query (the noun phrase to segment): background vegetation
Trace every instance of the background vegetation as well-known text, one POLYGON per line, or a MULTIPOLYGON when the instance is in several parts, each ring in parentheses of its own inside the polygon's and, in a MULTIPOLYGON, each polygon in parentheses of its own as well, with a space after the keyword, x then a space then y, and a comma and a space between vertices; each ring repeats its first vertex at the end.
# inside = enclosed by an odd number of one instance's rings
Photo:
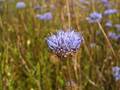
MULTIPOLYGON (((17 9, 16 6, 17 0, 6 0, 4 1, 0 1, 0 90, 120 90, 120 81, 115 81, 112 71, 112 66, 120 66, 120 39, 118 40, 110 39, 109 36, 107 41, 105 37, 106 36, 102 33, 101 28, 106 34, 109 32, 114 32, 120 35, 120 32, 116 31, 116 27, 106 27, 105 24, 107 20, 112 20, 113 24, 120 24, 120 13, 108 16, 103 17, 101 24, 99 23, 92 24, 87 22, 86 18, 94 11, 101 13, 103 13, 105 9, 104 5, 98 0, 85 0, 89 3, 83 3, 78 0, 25 0, 26 6, 24 9, 17 9), (61 60, 54 54, 50 51, 48 47, 46 42, 46 38, 52 33, 57 32, 60 28, 65 30, 70 27, 75 28, 75 31, 81 32, 84 38, 84 42, 81 46, 79 51, 76 54, 74 58, 66 58, 66 60, 61 60), (53 16, 52 20, 39 20, 36 16, 37 14, 41 14, 46 12, 51 12, 53 16), (37 9, 33 8, 39 4, 41 8, 37 9), (109 44, 108 39, 110 42, 109 44)), ((111 0, 110 3, 112 3, 112 7, 115 8, 120 12, 120 0, 111 0)))

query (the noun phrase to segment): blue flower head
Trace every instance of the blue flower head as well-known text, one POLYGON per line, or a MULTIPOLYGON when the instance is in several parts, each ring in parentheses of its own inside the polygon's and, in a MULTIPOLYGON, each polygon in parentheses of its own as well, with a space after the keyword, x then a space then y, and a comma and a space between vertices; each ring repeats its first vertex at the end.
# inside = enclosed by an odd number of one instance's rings
POLYGON ((118 30, 116 31, 120 32, 120 24, 115 24, 114 27, 118 30))
POLYGON ((108 6, 109 5, 109 1, 107 0, 101 0, 101 2, 104 6, 108 6))
POLYGON ((110 8, 111 6, 111 2, 110 4, 109 0, 101 0, 101 2, 105 7, 106 8, 110 8))
POLYGON ((115 14, 118 12, 116 9, 108 9, 104 11, 104 15, 108 15, 115 14))
POLYGON ((117 82, 118 79, 119 81, 120 79, 120 67, 116 66, 112 68, 113 76, 117 82))
POLYGON ((50 49, 59 56, 64 57, 66 57, 73 54, 74 53, 78 50, 83 40, 83 38, 80 33, 76 32, 72 30, 69 30, 65 32, 66 31, 59 30, 61 31, 59 31, 54 35, 51 36, 47 38, 47 43, 50 49))
POLYGON ((51 12, 46 12, 48 13, 40 14, 36 15, 37 18, 41 20, 51 20, 53 17, 51 12))
POLYGON ((22 9, 26 7, 26 6, 25 2, 21 1, 16 3, 16 8, 18 9, 22 9))
POLYGON ((92 13, 86 18, 90 24, 91 23, 100 22, 102 18, 102 14, 101 14, 97 12, 94 12, 92 13))
POLYGON ((108 34, 109 38, 115 40, 119 40, 120 36, 120 35, 113 32, 108 32, 108 34))
POLYGON ((110 2, 107 0, 101 0, 101 2, 105 4, 110 2))
POLYGON ((105 25, 107 27, 112 27, 113 26, 112 21, 108 20, 105 25))

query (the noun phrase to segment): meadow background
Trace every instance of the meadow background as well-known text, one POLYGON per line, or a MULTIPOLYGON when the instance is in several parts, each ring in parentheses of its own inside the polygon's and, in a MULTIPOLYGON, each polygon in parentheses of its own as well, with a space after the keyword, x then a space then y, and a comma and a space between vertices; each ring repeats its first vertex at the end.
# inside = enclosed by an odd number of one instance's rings
POLYGON ((120 65, 120 38, 109 37, 109 32, 116 33, 118 36, 120 33, 120 0, 109 0, 111 7, 117 9, 118 13, 102 17, 101 23, 89 23, 86 19, 89 15, 91 13, 95 11, 100 13, 104 13, 105 7, 101 1, 103 0, 23 0, 27 6, 25 8, 21 9, 16 8, 16 3, 20 1, 20 0, 0 0, 0 90, 120 90, 120 81, 115 79, 113 76, 112 67, 120 65), (58 56, 51 52, 46 42, 46 38, 62 29, 66 30, 71 27, 76 31, 82 33, 84 40, 80 48, 73 59, 67 57, 66 60, 61 60, 58 56), (41 20, 35 16, 47 12, 52 12, 52 20, 41 20), (106 22, 109 20, 113 22, 111 26, 106 26, 106 22))

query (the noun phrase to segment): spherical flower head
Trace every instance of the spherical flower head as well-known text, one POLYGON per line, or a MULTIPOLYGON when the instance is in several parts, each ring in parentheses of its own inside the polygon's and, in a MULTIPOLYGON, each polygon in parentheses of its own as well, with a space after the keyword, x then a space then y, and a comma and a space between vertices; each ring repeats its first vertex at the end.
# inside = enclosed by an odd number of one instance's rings
POLYGON ((109 3, 109 1, 107 0, 101 0, 102 3, 109 3))
POLYGON ((117 82, 118 79, 119 81, 120 79, 120 67, 116 66, 112 68, 113 76, 117 82))
POLYGON ((115 24, 114 27, 118 30, 116 31, 120 32, 120 24, 115 24))
POLYGON ((53 17, 51 12, 46 12, 48 13, 41 14, 37 14, 36 17, 41 20, 46 20, 44 21, 48 20, 51 20, 53 17))
POLYGON ((100 0, 101 2, 105 7, 106 8, 110 8, 111 6, 111 2, 110 4, 109 0, 100 0))
POLYGON ((59 30, 61 31, 59 31, 54 35, 51 36, 47 38, 47 43, 50 49, 59 56, 62 57, 66 57, 73 54, 74 53, 78 50, 83 40, 83 38, 80 33, 76 32, 72 30, 69 30, 65 32, 66 31, 59 30))
POLYGON ((18 9, 22 9, 26 7, 26 6, 25 2, 21 1, 19 2, 17 2, 16 7, 18 9))
POLYGON ((114 40, 119 40, 120 39, 120 35, 113 32, 108 32, 109 39, 110 38, 114 40))
POLYGON ((104 15, 108 15, 115 14, 118 12, 116 9, 108 9, 104 11, 104 15))
POLYGON ((92 13, 86 18, 90 24, 91 23, 100 22, 102 18, 102 14, 101 14, 97 12, 94 12, 92 13))
POLYGON ((112 21, 108 20, 105 25, 105 26, 110 28, 110 27, 114 26, 112 24, 112 21))

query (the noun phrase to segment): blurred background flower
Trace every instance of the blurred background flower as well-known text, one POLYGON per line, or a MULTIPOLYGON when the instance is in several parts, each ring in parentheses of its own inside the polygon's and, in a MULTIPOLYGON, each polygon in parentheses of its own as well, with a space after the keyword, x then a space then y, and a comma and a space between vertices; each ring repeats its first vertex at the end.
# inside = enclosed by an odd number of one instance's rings
POLYGON ((16 3, 16 8, 18 9, 22 9, 26 7, 26 6, 25 2, 21 1, 16 3))
POLYGON ((120 34, 116 34, 115 32, 108 32, 108 35, 110 39, 118 40, 120 38, 120 34))
POLYGON ((105 26, 110 28, 110 27, 114 26, 112 24, 112 21, 110 20, 108 20, 105 25, 105 26))
POLYGON ((103 5, 106 9, 111 8, 112 5, 109 0, 100 0, 103 5))
POLYGON ((116 81, 119 80, 120 80, 120 67, 116 66, 112 68, 113 73, 113 77, 114 77, 116 81))
POLYGON ((51 12, 46 12, 48 13, 41 14, 37 14, 36 17, 37 18, 40 20, 51 20, 53 17, 51 12))
POLYGON ((118 30, 116 31, 120 32, 120 24, 115 24, 114 27, 118 30))
POLYGON ((104 11, 104 15, 108 15, 115 14, 118 12, 116 9, 108 9, 104 11))
POLYGON ((94 12, 92 13, 86 18, 90 24, 91 23, 100 22, 102 18, 102 14, 97 12, 94 12))

